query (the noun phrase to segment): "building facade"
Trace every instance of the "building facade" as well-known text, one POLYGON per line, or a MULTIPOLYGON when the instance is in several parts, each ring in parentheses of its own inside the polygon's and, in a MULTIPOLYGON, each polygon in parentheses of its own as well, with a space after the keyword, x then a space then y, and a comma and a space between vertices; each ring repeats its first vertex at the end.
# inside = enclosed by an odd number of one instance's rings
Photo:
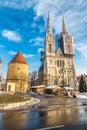
POLYGON ((62 18, 62 31, 58 37, 57 40, 57 44, 58 48, 55 50, 54 36, 52 30, 52 28, 50 22, 50 17, 48 12, 48 15, 47 26, 46 33, 44 43, 44 51, 41 51, 41 65, 39 69, 39 84, 45 84, 46 86, 51 85, 64 86, 69 85, 69 86, 74 88, 75 90, 76 84, 76 75, 74 63, 73 59, 74 55, 74 41, 72 36, 67 32, 66 27, 64 20, 64 15, 62 18))
POLYGON ((20 92, 27 92, 25 91, 29 90, 28 83, 28 65, 23 56, 21 52, 18 52, 16 55, 8 65, 7 79, 6 84, 6 89, 7 91, 20 92))

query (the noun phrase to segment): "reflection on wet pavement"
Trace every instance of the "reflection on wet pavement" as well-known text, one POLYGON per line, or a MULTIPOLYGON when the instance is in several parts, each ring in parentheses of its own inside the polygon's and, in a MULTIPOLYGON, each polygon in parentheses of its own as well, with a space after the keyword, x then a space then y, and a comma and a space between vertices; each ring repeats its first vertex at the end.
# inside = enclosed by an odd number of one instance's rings
POLYGON ((41 128, 56 126, 60 125, 64 125, 76 123, 78 124, 82 122, 87 122, 87 106, 81 106, 81 102, 76 99, 62 98, 49 98, 45 100, 36 105, 37 106, 39 107, 35 108, 30 107, 32 108, 28 110, 19 111, 9 112, 1 113, 0 116, 0 130, 24 130, 28 129, 31 130, 41 128), (62 106, 61 108, 57 108, 56 105, 62 106), (67 105, 70 105, 70 107, 67 107, 67 105), (56 109, 54 109, 50 108, 52 107, 56 109), (45 109, 48 108, 50 109, 45 109), (41 107, 42 105, 42 109, 41 107))

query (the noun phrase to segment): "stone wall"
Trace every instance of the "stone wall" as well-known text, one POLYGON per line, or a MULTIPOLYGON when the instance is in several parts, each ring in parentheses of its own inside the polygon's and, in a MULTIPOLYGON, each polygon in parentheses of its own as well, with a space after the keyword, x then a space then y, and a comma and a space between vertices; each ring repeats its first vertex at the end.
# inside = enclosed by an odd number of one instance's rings
MULTIPOLYGON (((17 63, 11 63, 8 65, 7 80, 6 85, 7 83, 6 88, 7 89, 5 90, 10 91, 10 89, 8 85, 8 83, 15 83, 15 90, 13 91, 25 91, 29 90, 28 85, 28 65, 27 64, 17 63)), ((10 87, 12 87, 11 85, 10 87)))

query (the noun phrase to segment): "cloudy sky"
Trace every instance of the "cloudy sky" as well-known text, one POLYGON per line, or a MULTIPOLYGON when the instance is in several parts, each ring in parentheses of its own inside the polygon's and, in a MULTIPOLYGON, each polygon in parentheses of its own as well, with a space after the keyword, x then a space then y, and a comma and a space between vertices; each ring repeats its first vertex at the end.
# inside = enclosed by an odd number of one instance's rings
POLYGON ((87 63, 87 1, 85 0, 35 0, 0 0, 0 56, 2 60, 3 64, 2 65, 2 72, 4 77, 6 76, 7 70, 7 66, 10 61, 18 51, 22 52, 29 65, 29 71, 31 72, 34 70, 38 70, 38 69, 40 65, 40 57, 39 53, 42 48, 43 48, 44 42, 44 38, 46 29, 47 19, 47 14, 49 10, 50 14, 51 24, 53 29, 54 35, 59 34, 61 31, 62 25, 61 21, 62 17, 62 14, 64 14, 66 24, 68 32, 74 37, 75 49, 75 55, 74 59, 75 65, 77 72, 77 74, 86 73, 87 73, 87 67, 86 69, 87 63))

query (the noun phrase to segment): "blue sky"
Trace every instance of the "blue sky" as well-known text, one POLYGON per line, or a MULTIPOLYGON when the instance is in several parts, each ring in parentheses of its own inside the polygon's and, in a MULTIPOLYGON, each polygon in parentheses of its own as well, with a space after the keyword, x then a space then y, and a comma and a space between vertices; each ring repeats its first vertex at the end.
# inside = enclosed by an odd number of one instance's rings
POLYGON ((50 14, 51 24, 53 29, 54 35, 58 34, 61 32, 62 24, 61 22, 62 18, 62 14, 64 14, 66 24, 68 32, 74 37, 75 49, 75 55, 74 60, 77 74, 86 73, 87 73, 87 67, 86 69, 87 61, 87 1, 85 0, 34 0, 0 0, 0 56, 2 60, 3 64, 2 65, 2 69, 3 77, 6 77, 7 70, 7 66, 10 61, 18 51, 21 51, 24 55, 25 58, 29 65, 29 71, 31 72, 34 70, 38 70, 38 69, 40 65, 40 56, 39 52, 42 48, 43 50, 45 32, 46 30, 47 18, 47 14, 49 10, 50 14))

